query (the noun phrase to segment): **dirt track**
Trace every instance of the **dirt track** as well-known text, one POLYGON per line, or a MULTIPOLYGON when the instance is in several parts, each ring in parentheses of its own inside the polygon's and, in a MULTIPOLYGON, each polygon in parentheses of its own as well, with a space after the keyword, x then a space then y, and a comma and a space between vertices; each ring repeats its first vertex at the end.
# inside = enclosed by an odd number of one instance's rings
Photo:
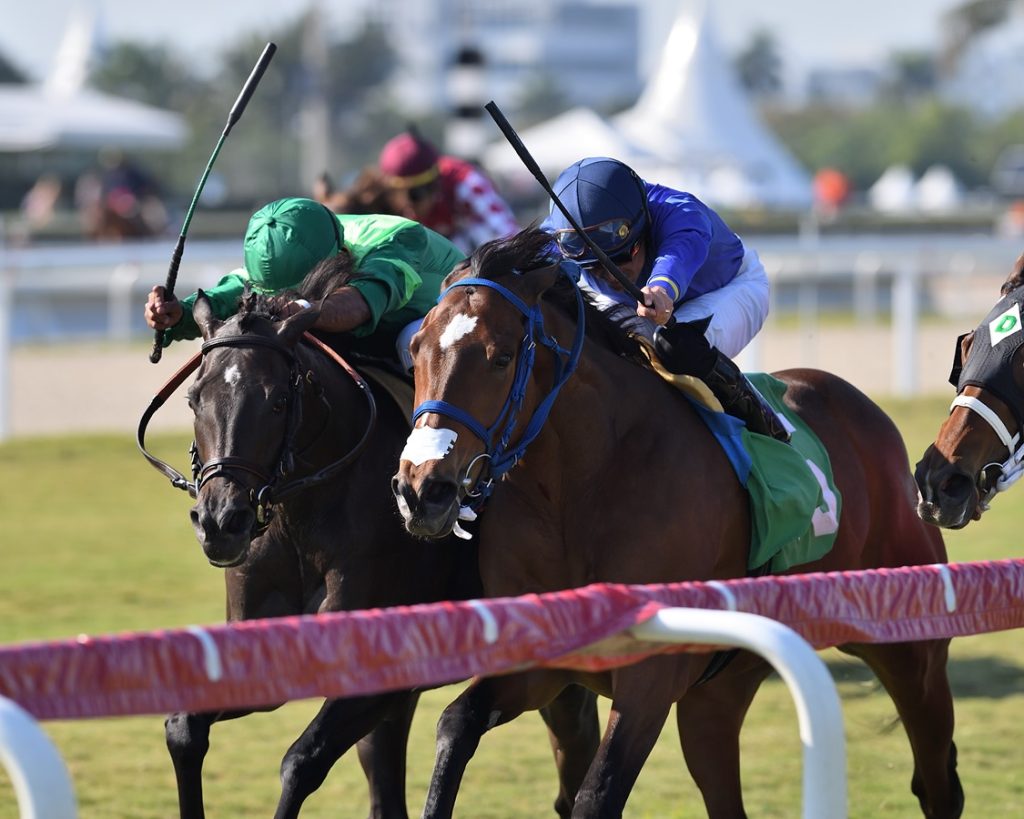
MULTIPOLYGON (((12 358, 10 422, 12 437, 98 430, 133 434, 143 411, 168 378, 198 349, 196 341, 170 346, 157 366, 148 362, 149 348, 143 345, 119 346, 99 344, 15 348, 12 358)), ((747 370, 774 370, 800 366, 817 367, 838 373, 872 396, 893 394, 892 338, 887 327, 850 327, 809 332, 768 327, 761 333, 759 357, 745 352, 739 363, 747 370)), ((952 393, 947 381, 955 337, 966 328, 957 323, 922 327, 917 341, 919 391, 927 394, 952 393)), ((149 428, 153 431, 188 428, 192 420, 180 389, 155 416, 149 428)))

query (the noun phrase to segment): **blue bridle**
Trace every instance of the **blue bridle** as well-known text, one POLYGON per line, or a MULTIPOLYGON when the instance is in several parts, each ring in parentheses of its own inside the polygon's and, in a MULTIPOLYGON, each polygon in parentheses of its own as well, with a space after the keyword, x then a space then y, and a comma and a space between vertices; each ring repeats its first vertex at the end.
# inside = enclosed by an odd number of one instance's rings
POLYGON ((473 500, 473 508, 478 509, 490 494, 494 481, 502 476, 518 462, 543 426, 560 389, 576 369, 582 350, 585 332, 585 312, 583 298, 573 276, 560 264, 560 270, 573 283, 577 304, 577 329, 571 350, 567 350, 545 331, 540 303, 530 307, 512 291, 497 282, 482 278, 466 278, 452 284, 440 294, 438 303, 454 288, 474 286, 489 288, 499 293, 526 318, 526 331, 520 346, 513 385, 503 407, 492 425, 486 427, 461 408, 445 401, 425 401, 414 410, 413 422, 424 413, 433 413, 449 417, 470 429, 483 442, 490 468, 481 474, 488 477, 468 494, 473 500), (517 444, 509 450, 509 443, 524 401, 528 382, 531 376, 538 343, 552 350, 555 360, 555 372, 551 389, 535 410, 517 444))

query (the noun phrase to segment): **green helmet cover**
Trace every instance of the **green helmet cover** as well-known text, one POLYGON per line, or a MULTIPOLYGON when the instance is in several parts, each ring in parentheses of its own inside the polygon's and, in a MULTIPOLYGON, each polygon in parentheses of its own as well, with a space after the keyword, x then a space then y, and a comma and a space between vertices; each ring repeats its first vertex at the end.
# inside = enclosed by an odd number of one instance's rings
POLYGON ((275 293, 298 285, 307 273, 321 261, 339 252, 343 242, 343 229, 335 215, 325 206, 311 199, 293 197, 278 200, 265 205, 250 218, 244 240, 244 264, 254 289, 264 293, 275 293))

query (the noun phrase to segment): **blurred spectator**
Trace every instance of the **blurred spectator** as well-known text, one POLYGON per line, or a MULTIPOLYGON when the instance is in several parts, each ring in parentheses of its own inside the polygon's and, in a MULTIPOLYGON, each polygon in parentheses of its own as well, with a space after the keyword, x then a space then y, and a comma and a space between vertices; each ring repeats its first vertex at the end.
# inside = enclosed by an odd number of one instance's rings
POLYGON ((87 235, 97 239, 117 240, 158 235, 164 232, 168 223, 168 216, 158 185, 148 174, 117 150, 106 150, 100 153, 100 171, 98 175, 90 171, 82 175, 76 184, 75 199, 87 235))
POLYGON ((395 192, 400 215, 417 221, 447 237, 466 254, 486 241, 507 236, 518 231, 519 227, 511 210, 482 171, 470 162, 442 154, 413 127, 386 142, 379 158, 379 168, 395 192))
POLYGON ((26 192, 21 202, 21 213, 24 218, 26 227, 30 233, 45 227, 52 221, 56 207, 62 191, 62 182, 57 175, 50 173, 44 173, 39 177, 30 190, 26 192))
POLYGON ((1002 237, 1013 238, 1024 236, 1024 200, 1013 200, 1000 217, 996 225, 996 234, 1002 237))
POLYGON ((818 171, 814 177, 813 184, 815 206, 820 215, 830 219, 837 216, 842 207, 848 200, 851 193, 851 185, 846 175, 837 169, 825 167, 818 171))

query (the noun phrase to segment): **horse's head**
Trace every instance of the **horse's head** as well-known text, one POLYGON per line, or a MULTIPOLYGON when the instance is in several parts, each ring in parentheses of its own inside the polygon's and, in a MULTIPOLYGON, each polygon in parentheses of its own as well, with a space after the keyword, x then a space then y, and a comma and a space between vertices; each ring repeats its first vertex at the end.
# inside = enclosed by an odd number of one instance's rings
POLYGON ((981 516, 996 493, 1008 487, 1022 474, 1024 451, 1021 447, 1021 435, 1024 428, 1024 329, 1021 324, 1024 300, 1024 259, 1022 255, 1013 274, 1002 287, 1003 296, 978 328, 958 339, 950 381, 959 390, 951 408, 951 413, 916 467, 915 477, 919 490, 918 512, 923 521, 947 528, 961 528, 981 516))
POLYGON ((408 530, 419 537, 441 537, 455 529, 461 506, 488 493, 491 482, 513 466, 531 439, 536 436, 559 387, 571 373, 582 346, 582 336, 571 338, 576 328, 567 320, 560 325, 560 344, 544 328, 540 298, 562 275, 559 265, 548 259, 549 235, 530 228, 510 239, 487 243, 476 251, 468 264, 456 269, 446 280, 440 301, 427 315, 411 346, 415 367, 415 425, 403 453, 392 487, 408 530))
POLYGON ((292 444, 299 420, 298 391, 302 389, 301 371, 296 366, 296 344, 320 313, 314 306, 278 323, 271 320, 267 301, 252 294, 245 299, 239 314, 224 322, 214 317, 209 300, 201 292, 192 311, 203 336, 202 362, 187 397, 194 416, 195 449, 193 459, 197 501, 190 512, 194 531, 210 562, 218 567, 236 566, 245 559, 251 538, 266 526, 270 493, 277 479, 291 470, 292 444))

